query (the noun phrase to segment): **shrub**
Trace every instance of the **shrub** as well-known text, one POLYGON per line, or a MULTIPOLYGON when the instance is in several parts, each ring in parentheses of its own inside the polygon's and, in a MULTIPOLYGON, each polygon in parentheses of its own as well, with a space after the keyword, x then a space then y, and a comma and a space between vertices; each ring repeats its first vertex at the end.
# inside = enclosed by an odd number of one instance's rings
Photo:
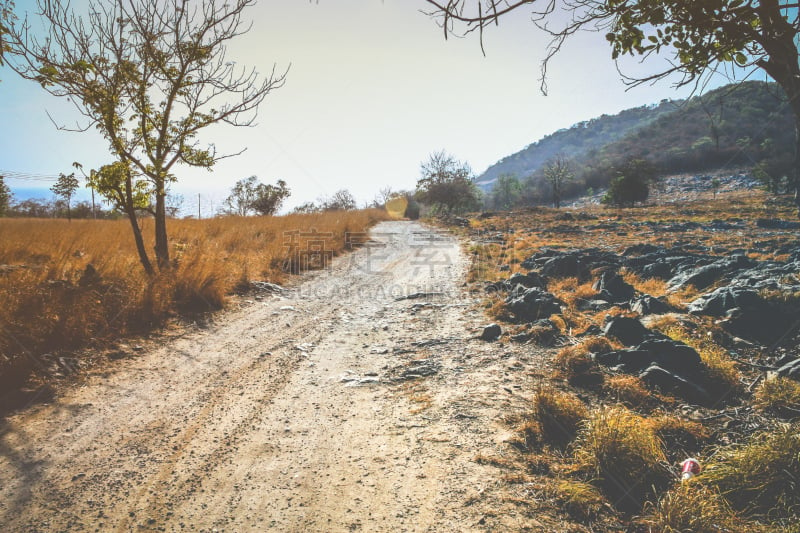
POLYGON ((795 417, 800 415, 800 383, 791 379, 782 377, 777 377, 773 379, 767 379, 759 385, 754 394, 754 405, 760 409, 772 411, 784 416, 795 417))
POLYGON ((589 483, 575 480, 560 479, 555 481, 549 491, 550 496, 556 499, 562 508, 572 515, 583 519, 593 517, 597 515, 605 502, 604 498, 600 493, 597 488, 589 483))
POLYGON ((766 431, 753 436, 748 443, 731 445, 719 449, 699 479, 715 488, 730 501, 734 508, 750 514, 767 515, 771 518, 796 516, 800 509, 800 438, 797 426, 786 425, 773 431, 766 431))
POLYGON ((617 407, 601 408, 591 415, 579 433, 575 443, 574 453, 577 463, 594 476, 602 489, 617 507, 624 510, 636 510, 640 508, 646 497, 659 487, 664 485, 670 476, 664 465, 666 458, 663 444, 650 424, 643 418, 625 408, 617 407))
POLYGON ((719 533, 723 531, 753 531, 752 527, 744 528, 742 522, 731 509, 729 504, 717 491, 692 481, 681 483, 665 494, 656 505, 649 505, 649 511, 642 521, 653 531, 665 533, 680 533, 684 532, 701 533, 719 533))
POLYGON ((561 370, 569 383, 576 386, 591 386, 596 385, 602 382, 603 377, 584 345, 574 345, 562 348, 555 356, 555 363, 561 370))
POLYGON ((573 395, 548 387, 542 387, 537 390, 533 399, 530 419, 524 426, 526 442, 530 444, 539 441, 559 446, 563 446, 570 442, 575 436, 581 423, 587 418, 588 412, 582 401, 573 395))
POLYGON ((605 378, 604 387, 617 401, 621 402, 630 407, 635 408, 643 407, 653 403, 655 397, 652 392, 645 387, 641 379, 635 376, 627 375, 616 375, 605 378))

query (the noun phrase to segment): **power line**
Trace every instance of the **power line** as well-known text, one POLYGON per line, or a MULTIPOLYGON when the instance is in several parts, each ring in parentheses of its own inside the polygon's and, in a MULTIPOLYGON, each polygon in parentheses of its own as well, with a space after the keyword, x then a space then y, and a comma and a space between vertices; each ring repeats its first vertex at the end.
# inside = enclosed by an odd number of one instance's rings
POLYGON ((49 182, 58 180, 59 176, 26 172, 16 171, 0 170, 0 175, 5 179, 10 179, 22 181, 34 181, 49 182))

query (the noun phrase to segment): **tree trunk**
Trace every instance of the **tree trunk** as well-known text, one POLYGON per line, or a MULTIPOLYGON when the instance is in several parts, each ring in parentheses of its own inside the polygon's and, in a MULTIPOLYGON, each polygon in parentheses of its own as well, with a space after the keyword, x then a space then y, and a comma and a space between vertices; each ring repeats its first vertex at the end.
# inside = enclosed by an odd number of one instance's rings
POLYGON ((151 277, 154 276, 155 272, 148 256, 143 240, 141 229, 139 226, 133 199, 133 186, 130 171, 127 171, 125 178, 125 188, 122 195, 124 211, 127 215, 133 231, 136 246, 140 261, 147 275, 151 277))
POLYGON ((146 251, 141 231, 135 211, 132 206, 126 206, 126 213, 130 222, 134 236, 136 246, 140 261, 144 269, 148 276, 152 277, 155 273, 146 251))
POLYGON ((159 189, 156 194, 155 225, 155 253, 159 270, 166 270, 170 268, 169 249, 167 237, 166 220, 166 192, 159 189))

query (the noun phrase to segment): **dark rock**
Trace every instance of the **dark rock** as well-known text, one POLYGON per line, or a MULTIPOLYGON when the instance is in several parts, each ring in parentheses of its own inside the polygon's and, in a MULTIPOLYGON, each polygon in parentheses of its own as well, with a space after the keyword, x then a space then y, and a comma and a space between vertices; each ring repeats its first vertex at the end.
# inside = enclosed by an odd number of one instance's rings
POLYGON ((654 362, 665 369, 682 374, 687 372, 692 373, 696 373, 700 371, 702 367, 702 359, 696 350, 681 342, 666 338, 660 339, 648 339, 638 345, 635 349, 641 351, 645 351, 651 354, 654 362))
POLYGON ((787 363, 780 367, 777 371, 778 376, 791 378, 800 381, 800 357, 787 363))
POLYGON ((582 311, 600 311, 608 309, 614 306, 613 304, 605 300, 597 299, 590 300, 583 300, 578 302, 577 305, 578 309, 582 311))
POLYGON ((515 316, 518 321, 532 321, 548 317, 553 314, 561 314, 561 302, 553 295, 538 288, 533 288, 525 289, 523 293, 513 294, 506 299, 506 303, 508 308, 515 316))
POLYGON ((674 272, 674 269, 671 264, 665 261, 660 261, 643 266, 640 272, 641 276, 646 279, 654 278, 667 280, 672 277, 674 272))
POLYGON ((628 373, 640 371, 654 363, 654 359, 650 353, 644 350, 631 349, 629 350, 619 350, 603 353, 593 354, 593 359, 600 365, 611 367, 622 367, 621 370, 628 373))
POLYGON ((624 281, 622 277, 617 273, 612 271, 605 271, 593 286, 593 289, 599 291, 599 299, 616 303, 628 301, 635 295, 635 289, 631 285, 624 281))
POLYGON ((709 264, 685 271, 672 278, 669 282, 670 289, 679 289, 691 284, 698 289, 703 289, 709 286, 727 274, 738 271, 745 270, 753 266, 754 262, 744 255, 737 255, 722 259, 709 264))
POLYGON ((649 295, 644 295, 631 303, 631 310, 643 316, 654 314, 665 314, 673 311, 673 308, 667 303, 661 299, 653 297, 649 295))
POLYGON ((551 258, 542 266, 541 273, 544 276, 550 278, 581 277, 586 273, 586 269, 581 263, 577 255, 571 254, 551 258))
POLYGON ((627 257, 633 255, 639 256, 643 255, 650 254, 663 250, 663 247, 658 246, 646 243, 639 244, 633 245, 625 249, 622 255, 627 257))
POLYGON ((757 290, 744 287, 721 287, 692 301, 688 306, 688 311, 692 314, 712 316, 725 316, 731 309, 740 308, 760 307, 762 301, 757 290))
POLYGON ((498 325, 493 323, 485 327, 482 332, 480 339, 486 341, 492 341, 496 340, 500 337, 502 333, 502 328, 498 325))
POLYGON ((651 365, 639 375, 640 379, 648 386, 657 388, 663 392, 669 394, 673 394, 694 403, 701 404, 709 404, 711 399, 709 393, 702 387, 693 382, 686 379, 657 365, 651 365))
POLYGON ((546 281, 542 276, 535 272, 530 272, 526 274, 516 273, 506 280, 505 285, 511 289, 512 289, 518 285, 520 285, 526 288, 539 288, 545 291, 547 286, 546 281))
POLYGON ((615 338, 624 344, 630 346, 637 345, 644 341, 652 332, 645 327, 638 319, 626 317, 618 316, 612 318, 606 323, 603 331, 606 336, 615 338))
POLYGON ((760 228, 769 229, 776 229, 793 230, 800 229, 800 222, 794 221, 790 221, 778 219, 769 219, 761 218, 756 221, 756 226, 760 228))

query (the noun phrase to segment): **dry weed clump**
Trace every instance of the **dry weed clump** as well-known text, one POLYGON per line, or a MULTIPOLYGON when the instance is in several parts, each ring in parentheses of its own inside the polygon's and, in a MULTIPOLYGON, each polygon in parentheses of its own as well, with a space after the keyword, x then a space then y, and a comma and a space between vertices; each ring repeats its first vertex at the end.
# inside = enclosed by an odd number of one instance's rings
POLYGON ((699 339, 692 336, 683 328, 668 328, 663 332, 671 338, 682 342, 695 349, 699 354, 708 374, 708 382, 713 385, 715 397, 734 397, 740 395, 743 391, 743 387, 740 374, 736 367, 736 362, 730 357, 725 349, 708 339, 699 339))
POLYGON ((699 422, 683 419, 673 415, 662 415, 649 418, 648 422, 664 444, 667 452, 673 462, 680 460, 688 454, 691 455, 700 450, 711 438, 711 432, 699 422))
POLYGON ((548 386, 543 386, 536 391, 532 401, 531 411, 528 418, 521 428, 525 437, 526 445, 530 448, 537 443, 546 443, 561 447, 565 446, 574 439, 581 424, 588 417, 588 410, 582 401, 574 395, 560 391, 548 386))
POLYGON ((716 489, 737 509, 754 516, 763 516, 772 520, 784 518, 793 519, 800 513, 800 428, 796 425, 784 425, 772 431, 765 431, 755 435, 746 444, 735 444, 718 449, 711 459, 698 479, 716 489))
MULTIPOLYGON (((173 261, 172 270, 151 278, 147 277, 140 266, 127 221, 88 220, 0 219, 0 323, 0 379, 11 385, 17 384, 37 366, 36 354, 75 348, 93 342, 106 342, 125 335, 140 333, 160 324, 175 312, 190 313, 219 309, 234 290, 253 279, 280 282, 288 276, 283 269, 291 233, 316 231, 321 234, 331 255, 340 254, 346 247, 345 234, 363 232, 387 215, 379 209, 276 217, 225 217, 203 220, 169 220, 173 261)), ((143 234, 150 235, 152 220, 142 219, 143 234)))
POLYGON ((727 531, 757 531, 757 524, 745 524, 734 512, 727 501, 717 491, 691 480, 679 484, 661 497, 657 504, 647 504, 647 512, 640 522, 649 527, 651 531, 663 533, 719 533, 727 531))
POLYGON ((586 422, 576 438, 574 449, 574 457, 581 469, 590 473, 617 509, 628 510, 638 510, 647 497, 664 485, 671 475, 665 466, 666 456, 663 443, 647 420, 623 407, 606 407, 595 411, 586 422))
POLYGON ((571 515, 579 519, 585 520, 597 516, 600 511, 605 504, 606 500, 596 487, 589 483, 581 481, 568 479, 555 479, 546 489, 546 494, 556 500, 561 508, 571 515))
POLYGON ((597 385, 603 381, 603 377, 585 344, 579 344, 564 347, 555 355, 554 362, 561 371, 563 376, 571 385, 589 387, 597 385))
POLYGON ((759 385, 754 394, 754 405, 760 409, 774 412, 782 416, 786 416, 791 418, 800 416, 800 383, 792 379, 781 377, 776 377, 772 379, 767 379, 759 385))
POLYGON ((655 395, 645 387, 641 379, 636 376, 628 375, 616 375, 606 377, 603 386, 606 391, 617 401, 631 408, 639 409, 648 407, 657 403, 657 399, 655 395))

